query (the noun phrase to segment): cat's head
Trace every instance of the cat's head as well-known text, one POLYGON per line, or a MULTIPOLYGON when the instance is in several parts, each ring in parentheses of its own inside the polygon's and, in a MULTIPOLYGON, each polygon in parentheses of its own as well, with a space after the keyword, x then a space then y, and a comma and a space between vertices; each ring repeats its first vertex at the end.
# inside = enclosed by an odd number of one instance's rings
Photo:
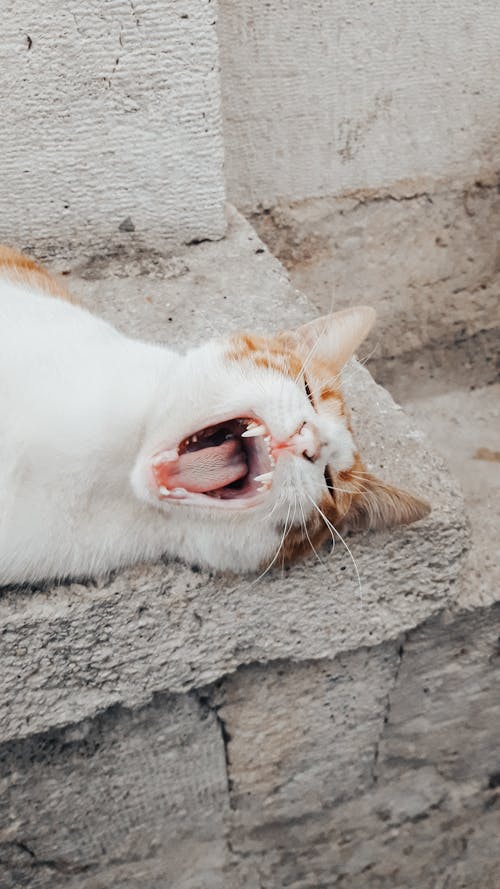
POLYGON ((352 435, 340 385, 341 370, 371 329, 375 314, 371 308, 356 307, 315 320, 295 330, 268 337, 243 333, 210 343, 192 351, 182 359, 161 404, 152 418, 131 480, 136 493, 170 518, 168 534, 174 533, 178 549, 185 558, 214 568, 244 571, 261 569, 274 560, 285 564, 314 551, 332 534, 330 525, 340 532, 369 528, 380 529, 413 522, 429 514, 429 504, 374 477, 364 467, 352 435))

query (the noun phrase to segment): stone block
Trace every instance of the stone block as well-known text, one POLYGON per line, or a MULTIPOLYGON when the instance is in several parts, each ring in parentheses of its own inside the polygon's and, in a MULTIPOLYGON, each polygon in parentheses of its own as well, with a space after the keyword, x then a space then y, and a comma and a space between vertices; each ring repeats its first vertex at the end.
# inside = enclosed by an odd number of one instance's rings
POLYGON ((228 739, 227 753, 230 794, 230 850, 227 885, 232 889, 286 886, 290 889, 437 889, 494 889, 499 883, 500 779, 497 737, 500 715, 498 694, 500 610, 497 606, 432 620, 394 644, 346 654, 331 661, 305 665, 278 664, 249 668, 224 681, 212 695, 228 739))
POLYGON ((220 238, 224 232, 224 181, 215 12, 210 0, 154 3, 117 0, 98 5, 90 1, 62 3, 55 0, 8 0, 4 3, 0 55, 3 100, 2 107, 0 204, 4 209, 0 223, 0 241, 36 252, 40 257, 70 255, 83 248, 90 255, 111 254, 119 249, 134 253, 145 247, 165 253, 193 239, 220 238))
POLYGON ((21 886, 59 889, 101 889, 117 885, 131 889, 161 885, 189 889, 223 889, 221 873, 225 862, 224 820, 227 790, 226 766, 218 721, 194 696, 171 697, 159 695, 147 706, 132 711, 116 706, 95 719, 69 725, 60 732, 51 731, 0 745, 0 882, 1 889, 17 889, 21 886))
POLYGON ((464 0, 459 6, 451 1, 437 5, 430 0, 416 0, 410 6, 391 0, 353 4, 347 0, 326 4, 305 0, 219 0, 219 31, 228 191, 229 199, 244 211, 317 197, 337 196, 356 189, 381 189, 402 181, 411 184, 414 193, 428 190, 429 183, 445 179, 478 179, 497 170, 499 75, 497 47, 500 39, 500 22, 495 4, 464 0))

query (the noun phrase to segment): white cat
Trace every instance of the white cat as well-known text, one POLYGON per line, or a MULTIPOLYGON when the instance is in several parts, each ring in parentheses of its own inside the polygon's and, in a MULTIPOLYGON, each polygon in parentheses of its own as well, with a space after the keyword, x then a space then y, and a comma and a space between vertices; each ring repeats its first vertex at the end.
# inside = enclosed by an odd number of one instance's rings
POLYGON ((183 355, 151 344, 131 340, 74 303, 61 285, 26 257, 0 247, 0 584, 95 575, 141 560, 154 560, 165 554, 214 568, 245 572, 264 568, 274 560, 288 562, 309 552, 329 535, 328 522, 340 529, 382 527, 415 521, 429 513, 428 504, 375 479, 364 469, 350 431, 339 386, 339 371, 369 331, 375 317, 372 309, 360 307, 336 313, 292 332, 267 339, 243 333, 212 341, 183 355))

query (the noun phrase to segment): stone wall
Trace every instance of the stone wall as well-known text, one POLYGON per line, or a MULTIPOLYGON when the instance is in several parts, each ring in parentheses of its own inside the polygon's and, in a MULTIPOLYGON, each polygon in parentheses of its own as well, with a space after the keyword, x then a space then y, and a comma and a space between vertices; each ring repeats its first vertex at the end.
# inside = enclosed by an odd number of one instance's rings
POLYGON ((500 327, 500 199, 498 193, 498 106, 500 98, 500 21, 496 1, 437 4, 424 0, 408 4, 395 0, 323 3, 286 0, 219 0, 219 32, 223 98, 227 185, 229 197, 251 220, 266 243, 287 267, 294 283, 321 309, 362 302, 376 306, 381 323, 366 352, 383 361, 404 354, 418 355, 423 346, 458 343, 474 335, 495 363, 495 338, 500 327))
POLYGON ((164 252, 194 239, 219 238, 224 232, 223 146, 220 112, 218 58, 214 7, 209 0, 166 0, 162 3, 119 0, 95 4, 90 0, 62 3, 58 0, 9 0, 3 5, 0 44, 0 79, 2 90, 0 209, 0 240, 44 255, 73 256, 85 250, 90 255, 146 249, 164 252))
POLYGON ((286 0, 219 0, 219 35, 222 71, 228 191, 231 200, 245 210, 315 197, 332 196, 359 189, 379 189, 410 180, 413 192, 426 190, 426 184, 443 179, 479 178, 496 169, 498 132, 500 18, 495 0, 435 3, 425 0, 407 4, 392 0, 381 2, 338 0, 335 4, 286 0))

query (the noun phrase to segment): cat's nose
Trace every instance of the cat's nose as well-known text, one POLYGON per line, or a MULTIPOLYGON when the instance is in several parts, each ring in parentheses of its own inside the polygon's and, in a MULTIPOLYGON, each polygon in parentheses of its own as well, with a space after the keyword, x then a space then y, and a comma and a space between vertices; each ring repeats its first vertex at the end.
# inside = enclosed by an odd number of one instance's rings
POLYGON ((320 438, 319 433, 315 425, 309 421, 304 421, 298 429, 286 440, 282 440, 272 439, 271 449, 274 459, 277 459, 282 452, 291 452, 314 463, 320 456, 323 443, 320 438))
POLYGON ((306 420, 302 425, 298 431, 292 436, 290 440, 294 452, 297 456, 301 456, 314 463, 319 457, 321 452, 321 442, 318 430, 312 422, 306 420))

